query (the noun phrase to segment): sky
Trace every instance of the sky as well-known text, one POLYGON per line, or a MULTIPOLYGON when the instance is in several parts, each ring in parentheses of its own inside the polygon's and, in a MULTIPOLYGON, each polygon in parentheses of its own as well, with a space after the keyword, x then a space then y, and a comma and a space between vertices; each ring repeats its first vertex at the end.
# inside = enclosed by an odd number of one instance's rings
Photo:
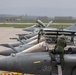
POLYGON ((46 16, 50 17, 61 16, 71 16, 76 17, 76 0, 0 0, 0 14, 5 14, 20 15, 24 15, 28 14, 26 15, 37 16, 46 16))

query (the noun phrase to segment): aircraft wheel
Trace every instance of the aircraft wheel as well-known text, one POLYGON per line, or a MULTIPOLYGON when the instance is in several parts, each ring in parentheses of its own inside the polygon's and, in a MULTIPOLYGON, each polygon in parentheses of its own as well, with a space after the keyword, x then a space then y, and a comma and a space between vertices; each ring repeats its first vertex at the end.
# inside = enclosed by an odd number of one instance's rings
POLYGON ((72 73, 72 75, 76 75, 76 68, 75 68, 72 73))

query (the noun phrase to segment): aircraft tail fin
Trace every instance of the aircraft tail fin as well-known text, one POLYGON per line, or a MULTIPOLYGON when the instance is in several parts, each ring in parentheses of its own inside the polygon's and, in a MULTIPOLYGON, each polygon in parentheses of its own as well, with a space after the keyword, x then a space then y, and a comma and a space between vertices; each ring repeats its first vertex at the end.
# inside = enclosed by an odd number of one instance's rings
POLYGON ((49 27, 52 23, 54 21, 50 21, 47 25, 46 27, 49 27))
POLYGON ((75 30, 76 32, 76 23, 74 23, 74 24, 66 28, 68 30, 75 30))
POLYGON ((38 19, 36 22, 40 25, 42 26, 40 27, 45 27, 45 25, 42 21, 38 19))

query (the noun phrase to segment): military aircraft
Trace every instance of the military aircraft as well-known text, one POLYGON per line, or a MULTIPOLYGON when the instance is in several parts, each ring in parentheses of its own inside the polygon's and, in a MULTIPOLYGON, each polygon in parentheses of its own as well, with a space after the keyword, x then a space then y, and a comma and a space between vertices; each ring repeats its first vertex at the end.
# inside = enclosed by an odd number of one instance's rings
MULTIPOLYGON (((48 28, 44 28, 43 31, 44 31, 46 35, 51 35, 50 39, 51 38, 51 43, 55 42, 56 42, 56 40, 58 36, 59 35, 63 34, 68 36, 72 36, 70 40, 72 40, 70 42, 73 42, 74 40, 74 36, 76 36, 75 33, 75 31, 70 30, 72 31, 68 30, 51 30, 50 28, 46 29, 48 28), (52 39, 55 38, 54 42, 53 40, 52 39), (52 37, 53 34, 55 37, 52 37), (52 41, 53 41, 53 42, 52 42, 52 41)), ((11 53, 15 53, 19 52, 23 51, 23 50, 28 48, 34 45, 35 44, 39 43, 38 42, 38 39, 36 39, 28 43, 23 45, 24 46, 17 47, 15 48, 13 47, 14 45, 17 46, 14 44, 15 45, 11 44, 12 45, 8 44, 1 44, 6 47, 10 47, 12 49, 0 51, 0 54, 10 55, 11 53), (32 43, 33 45, 31 45, 32 43), (19 48, 19 51, 18 50, 19 48)), ((41 39, 39 40, 42 41, 46 40, 47 39, 43 38, 41 39)), ((33 49, 34 51, 34 46, 33 49)), ((26 49, 25 52, 27 51, 26 49)), ((27 40, 26 39, 26 41, 27 41, 27 40)), ((54 44, 55 44, 56 43, 54 43, 54 44)), ((74 43, 72 43, 72 44, 73 44, 74 43)), ((18 45, 18 44, 17 43, 17 45, 18 45)), ((36 49, 36 46, 35 47, 36 49)), ((31 49, 32 51, 32 48, 31 49)), ((38 51, 38 50, 37 49, 37 51, 38 51)))
POLYGON ((37 20, 37 22, 40 26, 39 27, 35 26, 37 27, 34 26, 22 29, 25 31, 30 31, 34 33, 37 32, 42 28, 48 28, 52 23, 52 21, 50 21, 46 26, 41 20, 37 20))
MULTIPOLYGON (((37 34, 39 30, 43 28, 47 28, 51 25, 52 21, 50 21, 46 26, 43 22, 39 20, 36 22, 40 24, 39 25, 43 26, 42 27, 38 29, 39 28, 32 28, 32 31, 36 33, 32 33, 28 35, 25 35, 21 34, 23 35, 19 34, 19 39, 22 39, 20 40, 30 38, 32 36, 36 35, 37 34), (36 32, 37 29, 37 33, 36 32)), ((64 29, 69 30, 76 30, 76 23, 74 23, 74 24, 64 29)), ((58 29, 56 28, 52 28, 51 26, 51 29, 58 29)), ((63 29, 62 27, 61 29, 63 29)), ((31 30, 31 27, 30 28, 31 30)), ((29 29, 29 31, 30 31, 30 30, 29 29)))
MULTIPOLYGON (((41 27, 40 29, 36 28, 33 27, 32 29, 31 27, 23 29, 24 30, 33 32, 37 32, 41 29, 44 28, 49 28, 49 27, 52 23, 54 21, 50 21, 46 26, 41 20, 37 20, 37 23, 42 26, 41 27)), ((76 23, 74 23, 74 24, 64 29, 69 30, 75 30, 76 32, 76 23)), ((57 28, 53 28, 51 29, 55 29, 57 28)), ((62 27, 61 29, 63 29, 62 27)))
MULTIPOLYGON (((14 47, 28 43, 28 40, 30 41, 32 41, 32 40, 30 40, 31 38, 24 41, 24 40, 22 41, 19 40, 19 42, 13 43, 9 45, 12 45, 14 47)), ((71 26, 70 26, 64 29, 59 29, 59 30, 74 30, 76 28, 76 23, 71 26)), ((51 30, 58 30, 57 28, 44 28, 44 29, 47 29, 48 30, 48 29, 50 30, 51 29, 51 30)), ((7 44, 0 44, 0 45, 6 46, 6 47, 10 47, 7 44)), ((42 28, 43 29, 43 28, 42 28)), ((38 35, 37 35, 38 36, 38 35)))
MULTIPOLYGON (((39 24, 38 25, 34 25, 30 27, 25 28, 22 30, 27 31, 33 31, 33 29, 38 28, 44 28, 49 26, 52 22, 52 20, 50 24, 49 22, 49 24, 45 26, 45 24, 41 21, 39 20, 35 21, 39 24)), ((21 40, 22 39, 31 38, 29 37, 33 35, 31 34, 27 34, 29 35, 25 34, 17 34, 21 40)), ((33 32, 33 34, 34 34, 34 33, 33 32)))
MULTIPOLYGON (((15 42, 15 43, 9 44, 11 45, 14 47, 28 43, 28 42, 32 41, 34 39, 37 38, 38 35, 37 34, 39 33, 34 31, 35 33, 32 33, 24 36, 23 35, 20 35, 19 38, 11 38, 11 39, 17 39, 19 42, 15 42), (22 40, 22 39, 27 39, 27 40, 22 40), (35 36, 33 37, 33 36, 35 36), (34 38, 34 37, 36 37, 34 38), (29 39, 28 39, 29 38, 29 39)), ((1 46, 9 47, 9 45, 6 44, 0 44, 1 46)), ((48 23, 46 27, 48 27, 52 23, 52 21, 48 23)), ((44 25, 42 23, 40 20, 38 20, 40 25, 44 25)), ((39 28, 38 28, 38 31, 39 31, 39 28)), ((35 29, 35 28, 34 28, 35 29)), ((37 30, 37 29, 36 29, 37 30)), ((17 34, 18 35, 18 34, 17 34)))
POLYGON ((18 35, 20 40, 26 39, 24 40, 26 40, 32 37, 37 35, 38 33, 36 31, 36 33, 24 34, 15 34, 18 35))
POLYGON ((67 28, 66 29, 50 29, 50 28, 44 28, 40 30, 40 32, 39 32, 41 34, 41 33, 44 33, 45 35, 50 35, 51 36, 50 38, 51 38, 51 40, 55 39, 54 40, 58 38, 58 35, 60 35, 63 34, 67 36, 71 36, 70 40, 71 40, 71 42, 74 42, 74 36, 76 36, 76 31, 75 30, 69 30, 69 28, 71 28, 72 26, 67 29, 67 28), (52 37, 52 35, 56 37, 52 37), (56 38, 54 39, 54 38, 56 38))
MULTIPOLYGON (((22 54, 22 53, 27 53, 27 52, 39 52, 39 51, 45 51, 46 49, 45 47, 47 47, 47 45, 42 45, 39 43, 39 44, 37 44, 38 43, 38 40, 37 39, 30 42, 29 43, 23 45, 23 46, 15 47, 15 48, 13 47, 14 46, 8 45, 11 49, 8 49, 8 50, 0 50, 0 53, 1 55, 10 55, 11 53, 17 53, 20 52, 22 54), (35 45, 36 43, 37 45, 35 45), (42 47, 44 47, 42 48, 42 47), (34 46, 33 45, 34 45, 34 46), (31 47, 32 46, 32 47, 31 47), (44 46, 45 46, 45 47, 44 46), (30 47, 30 48, 29 48, 30 47), (27 49, 28 48, 28 49, 27 49), (21 52, 22 51, 22 52, 21 52)), ((55 39, 57 39, 58 36, 64 33, 66 33, 64 35, 66 35, 66 36, 76 36, 74 31, 65 31, 64 30, 62 31, 62 30, 48 30, 48 32, 45 30, 46 32, 45 33, 47 35, 51 34, 51 36, 53 35, 55 35, 55 39), (49 32, 51 32, 49 33, 49 32), (74 33, 72 34, 72 33, 74 33)), ((74 43, 71 42, 71 41, 68 42, 67 40, 67 43, 68 45, 74 45, 74 43), (71 43, 69 44, 69 43, 71 43)), ((46 40, 45 38, 42 38, 40 39, 40 42, 46 40)), ((51 37, 51 39, 54 38, 54 37, 51 37)), ((70 39, 70 40, 72 40, 70 39)), ((73 38, 72 38, 73 39, 73 38)), ((56 41, 56 40, 55 40, 56 41)), ((47 41, 46 41, 47 42, 47 41)), ((52 42, 52 41, 51 41, 52 42)), ((55 44, 55 43, 54 44, 55 44)))
POLYGON ((76 75, 76 54, 64 54, 64 67, 63 65, 64 68, 62 72, 60 71, 62 70, 59 70, 58 72, 57 65, 58 60, 57 62, 58 56, 58 54, 55 55, 55 58, 56 60, 52 62, 52 59, 49 52, 38 52, 36 53, 28 53, 24 54, 26 53, 22 54, 14 54, 10 56, 5 56, 7 57, 0 58, 0 70, 7 71, 19 72, 29 74, 33 74, 46 75, 61 75, 61 72, 63 74, 62 75, 76 75), (59 74, 58 73, 59 71, 59 74))
POLYGON ((21 40, 17 38, 10 38, 13 39, 17 39, 18 41, 18 42, 6 44, 0 44, 0 46, 8 47, 9 49, 9 45, 14 46, 12 47, 17 47, 17 46, 26 44, 34 40, 39 36, 37 35, 35 36, 30 38, 26 40, 21 40))
POLYGON ((12 47, 11 45, 11 49, 0 50, 0 55, 8 56, 12 54, 13 53, 20 53, 20 54, 33 52, 39 52, 46 51, 47 50, 47 46, 45 42, 44 41, 35 45, 33 44, 29 44, 21 45, 17 47, 12 47))
MULTIPOLYGON (((25 44, 28 42, 29 41, 27 40, 32 41, 28 39, 25 41, 26 40, 21 41, 22 40, 16 39, 20 41, 19 42, 13 43, 9 45, 12 45, 14 47, 25 44)), ((59 29, 62 30, 74 30, 76 27, 76 23, 72 24, 74 25, 68 27, 64 29, 59 29)), ((10 47, 6 44, 0 44, 1 45, 6 47, 10 47)), ((52 30, 59 30, 56 28, 49 28, 52 30)), ((51 22, 47 25, 49 26, 51 22)), ((45 29, 50 29, 48 28, 44 28, 45 29)), ((43 25, 43 24, 42 23, 42 25, 43 25)), ((31 39, 31 38, 30 37, 30 39, 31 39)), ((43 29, 43 28, 42 28, 42 29, 43 29)))
POLYGON ((74 23, 74 24, 66 28, 66 30, 72 30, 76 31, 76 23, 74 23))
POLYGON ((52 23, 52 21, 50 21, 46 26, 41 20, 37 20, 37 23, 40 25, 36 26, 38 25, 34 26, 36 25, 26 28, 22 29, 25 31, 30 31, 34 33, 32 33, 27 35, 25 34, 16 34, 18 35, 20 40, 29 38, 37 34, 40 29, 43 28, 48 28, 52 23))
MULTIPOLYGON (((59 59, 58 54, 55 54, 55 58, 56 60, 52 62, 51 56, 49 52, 44 52, 30 53, 26 53, 26 51, 23 51, 23 52, 16 54, 11 54, 11 56, 7 56, 2 58, 0 58, 0 70, 8 71, 19 72, 33 74, 38 74, 43 75, 44 73, 44 75, 48 74, 52 75, 50 74, 58 75, 59 72, 59 75, 63 72, 63 75, 76 75, 76 60, 75 62, 76 58, 76 55, 74 54, 70 54, 71 53, 70 51, 68 55, 68 52, 64 54, 64 66, 63 66, 64 68, 62 72, 60 71, 62 70, 57 67, 58 66, 57 63, 59 59)), ((59 35, 57 34, 61 35, 63 33, 64 35, 73 36, 72 39, 73 40, 74 35, 75 37, 75 31, 65 30, 52 30, 48 29, 48 30, 46 29, 42 29, 44 30, 46 35, 49 35, 50 33, 52 34, 50 35, 57 35, 55 34, 59 35), (53 31, 57 33, 52 33, 51 33, 52 32, 53 32, 53 31), (52 31, 50 32, 49 31, 50 31, 52 31), (68 33, 65 33, 66 32, 68 33)), ((73 51, 73 53, 75 53, 76 51, 76 49, 72 49, 71 47, 71 51, 73 51)), ((29 52, 30 50, 32 48, 29 48, 29 52)), ((33 48, 32 50, 34 51, 33 48)))

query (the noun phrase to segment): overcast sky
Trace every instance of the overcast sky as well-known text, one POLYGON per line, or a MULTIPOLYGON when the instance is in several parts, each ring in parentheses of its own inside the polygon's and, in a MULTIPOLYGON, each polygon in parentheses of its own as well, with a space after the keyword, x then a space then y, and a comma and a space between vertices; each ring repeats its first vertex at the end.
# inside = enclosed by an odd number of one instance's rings
POLYGON ((47 16, 51 17, 52 15, 52 17, 57 16, 71 16, 76 17, 76 0, 0 0, 0 14, 6 14, 21 15, 27 15, 25 14, 30 15, 32 15, 35 16, 33 15, 38 16, 47 16))

